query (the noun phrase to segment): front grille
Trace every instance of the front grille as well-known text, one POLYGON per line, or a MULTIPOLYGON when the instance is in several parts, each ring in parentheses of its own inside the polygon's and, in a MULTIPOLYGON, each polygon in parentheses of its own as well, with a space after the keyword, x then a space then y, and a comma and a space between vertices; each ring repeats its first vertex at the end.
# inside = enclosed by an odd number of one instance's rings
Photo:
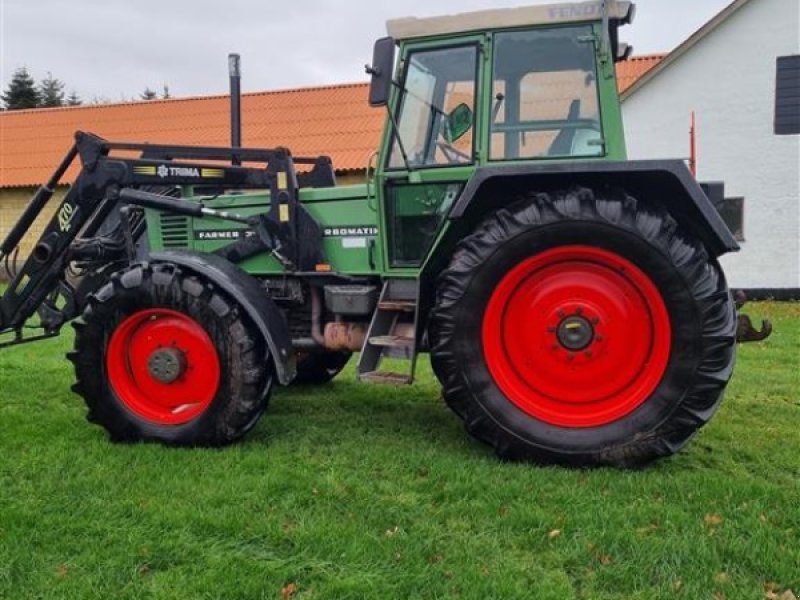
POLYGON ((160 221, 162 244, 164 248, 189 248, 188 217, 180 215, 168 214, 161 214, 160 221))

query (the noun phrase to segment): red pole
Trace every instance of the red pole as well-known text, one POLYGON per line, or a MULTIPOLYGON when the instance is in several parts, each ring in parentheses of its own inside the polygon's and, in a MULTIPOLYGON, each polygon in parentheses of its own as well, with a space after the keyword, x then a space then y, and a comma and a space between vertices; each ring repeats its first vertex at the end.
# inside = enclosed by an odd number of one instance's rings
POLYGON ((692 110, 691 116, 690 139, 690 154, 689 165, 691 173, 695 178, 697 175, 697 159, 696 136, 696 123, 695 112, 692 110))

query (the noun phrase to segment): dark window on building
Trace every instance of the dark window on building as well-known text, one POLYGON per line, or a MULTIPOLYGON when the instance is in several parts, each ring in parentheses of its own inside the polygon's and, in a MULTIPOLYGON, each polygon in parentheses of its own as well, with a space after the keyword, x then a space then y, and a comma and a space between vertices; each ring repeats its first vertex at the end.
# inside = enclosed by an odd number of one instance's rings
POLYGON ((720 215, 725 223, 731 231, 737 241, 744 241, 744 197, 734 197, 732 198, 726 198, 719 209, 720 215))
POLYGON ((783 135, 800 134, 800 55, 777 57, 776 77, 775 114, 774 131, 776 135, 783 135))

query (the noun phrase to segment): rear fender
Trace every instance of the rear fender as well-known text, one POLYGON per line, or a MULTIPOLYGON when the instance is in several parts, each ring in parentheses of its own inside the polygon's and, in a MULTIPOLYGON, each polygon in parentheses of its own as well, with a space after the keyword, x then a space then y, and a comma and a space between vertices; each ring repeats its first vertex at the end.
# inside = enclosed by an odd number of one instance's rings
POLYGON ((289 329, 284 316, 255 279, 237 266, 221 257, 211 254, 186 251, 153 252, 149 257, 148 262, 176 264, 185 270, 208 279, 236 300, 256 326, 262 338, 268 346, 279 382, 283 385, 287 385, 294 379, 296 372, 295 355, 292 347, 289 329))
MULTIPOLYGON (((657 201, 694 237, 702 242, 711 256, 715 257, 739 249, 737 242, 708 197, 682 161, 676 160, 564 163, 549 165, 521 165, 478 168, 449 214, 449 220, 474 226, 485 214, 513 201, 519 194, 532 191, 552 191, 577 185, 595 188, 610 186, 623 189, 637 199, 657 201)), ((464 229, 455 226, 454 230, 464 229)))

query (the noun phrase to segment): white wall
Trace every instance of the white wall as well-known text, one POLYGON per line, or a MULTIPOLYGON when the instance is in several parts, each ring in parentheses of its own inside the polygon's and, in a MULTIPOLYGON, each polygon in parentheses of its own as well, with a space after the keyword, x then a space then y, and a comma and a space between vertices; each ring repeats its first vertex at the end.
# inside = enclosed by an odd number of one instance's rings
POLYGON ((698 179, 702 181, 725 180, 727 197, 744 196, 744 240, 741 252, 724 256, 721 260, 732 288, 800 288, 800 135, 777 136, 773 134, 776 56, 800 54, 800 4, 795 0, 751 0, 692 48, 626 99, 623 105, 629 159, 688 157, 690 112, 694 110, 697 116, 698 154, 698 179))

